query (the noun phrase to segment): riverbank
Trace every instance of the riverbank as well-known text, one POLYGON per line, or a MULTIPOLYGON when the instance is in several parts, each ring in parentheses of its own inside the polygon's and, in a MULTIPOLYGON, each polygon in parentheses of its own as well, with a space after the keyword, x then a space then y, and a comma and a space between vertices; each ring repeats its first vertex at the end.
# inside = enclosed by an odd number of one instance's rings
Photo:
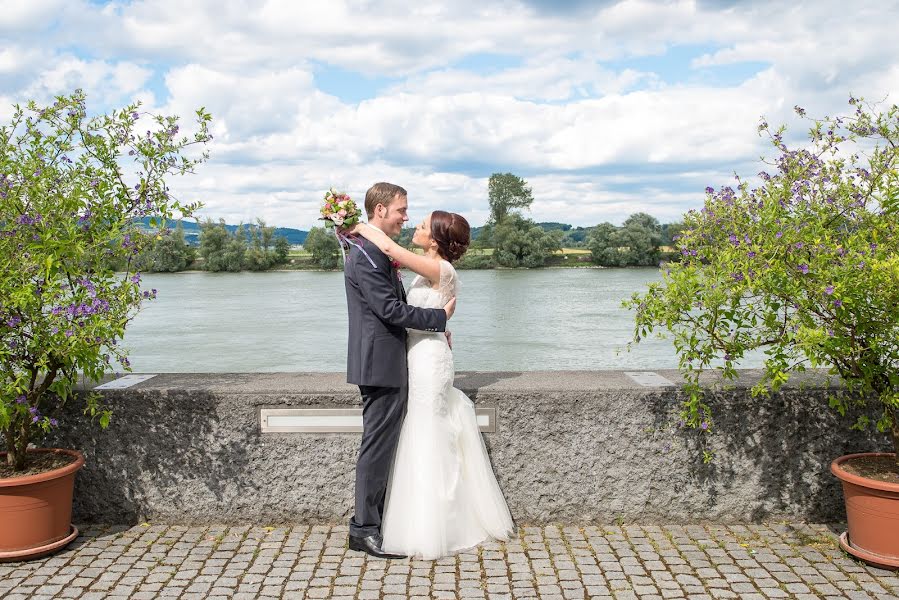
MULTIPOLYGON (((463 263, 455 265, 458 271, 536 271, 552 269, 582 269, 586 270, 599 269, 643 269, 648 267, 642 266, 610 267, 598 265, 589 261, 576 261, 550 260, 546 265, 539 267, 509 267, 494 265, 486 266, 482 265, 468 266, 463 263)), ((257 271, 243 270, 237 272, 293 272, 298 271, 321 272, 342 272, 342 267, 330 269, 319 267, 310 260, 305 260, 296 262, 279 265, 275 268, 268 269, 264 271, 257 271)), ((198 268, 194 264, 188 269, 173 272, 176 273, 208 273, 208 271, 198 268)), ((166 272, 144 271, 148 273, 166 273, 166 272)))
MULTIPOLYGON (((495 265, 491 262, 492 249, 484 249, 472 250, 454 264, 457 270, 472 271, 515 270, 524 271, 550 269, 622 269, 647 268, 647 266, 632 265, 621 267, 611 267, 599 265, 593 262, 591 251, 581 248, 567 248, 549 257, 543 266, 535 267, 510 267, 495 265)), ((287 272, 300 271, 341 272, 342 268, 338 258, 338 267, 332 268, 322 268, 315 262, 310 253, 302 252, 294 252, 289 255, 288 262, 277 265, 273 268, 262 271, 243 270, 233 272, 287 272)), ((186 269, 175 272, 186 273, 208 272, 201 268, 203 260, 199 258, 186 269)), ((670 259, 670 255, 665 255, 662 260, 670 259)), ((157 271, 144 271, 149 273, 157 271)))
MULTIPOLYGON (((644 269, 648 267, 608 267, 590 264, 592 265, 555 265, 540 267, 506 267, 500 266, 485 268, 461 268, 458 270, 473 271, 536 271, 560 269, 569 270, 577 269, 590 270, 618 269, 622 270, 635 269, 644 269)), ((315 267, 303 266, 292 268, 281 268, 269 269, 265 271, 239 271, 243 273, 266 273, 301 272, 325 272, 329 273, 342 272, 342 268, 332 269, 326 269, 315 267)), ((182 271, 172 272, 172 274, 186 274, 211 273, 208 271, 197 269, 188 269, 182 271)), ((147 273, 160 274, 164 274, 167 272, 154 272, 150 271, 147 273)))

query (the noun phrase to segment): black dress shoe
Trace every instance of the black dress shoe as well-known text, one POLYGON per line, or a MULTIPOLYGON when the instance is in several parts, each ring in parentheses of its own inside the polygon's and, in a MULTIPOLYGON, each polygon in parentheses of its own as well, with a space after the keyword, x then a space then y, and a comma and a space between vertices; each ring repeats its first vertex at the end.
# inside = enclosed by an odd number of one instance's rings
POLYGON ((351 550, 364 552, 377 558, 390 559, 398 559, 407 558, 404 555, 392 554, 385 552, 381 549, 382 540, 380 535, 372 535, 361 537, 349 535, 349 549, 351 550))

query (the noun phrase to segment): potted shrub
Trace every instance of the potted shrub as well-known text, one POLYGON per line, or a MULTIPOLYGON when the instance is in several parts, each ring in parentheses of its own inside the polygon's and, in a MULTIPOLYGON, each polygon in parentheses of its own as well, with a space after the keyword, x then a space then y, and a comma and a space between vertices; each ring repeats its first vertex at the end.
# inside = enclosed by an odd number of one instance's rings
MULTIPOLYGON (((778 390, 792 372, 811 367, 826 368, 843 381, 839 391, 830 397, 830 405, 844 415, 850 406, 878 403, 878 419, 861 416, 853 426, 864 429, 873 420, 880 431, 891 436, 895 452, 845 456, 834 461, 831 470, 843 481, 849 531, 840 538, 844 549, 858 557, 883 566, 899 567, 899 292, 899 110, 895 105, 885 110, 850 97, 851 112, 844 116, 813 120, 806 145, 788 148, 783 127, 773 131, 763 120, 758 130, 769 138, 780 154, 762 168, 755 188, 738 178, 735 187, 707 188, 704 207, 685 214, 683 230, 676 242, 680 260, 667 266, 661 282, 651 284, 646 294, 636 294, 624 304, 636 310, 635 341, 662 327, 671 333, 685 382, 684 422, 708 430, 712 419, 698 383, 704 369, 718 368, 725 379, 736 378, 734 366, 748 351, 762 349, 766 356, 762 379, 750 390, 754 397, 778 390)), ((805 111, 796 106, 796 112, 805 119, 805 111)))
MULTIPOLYGON (((29 448, 31 443, 62 425, 63 405, 78 398, 74 388, 80 375, 97 382, 115 360, 129 371, 127 354, 117 343, 144 300, 155 297, 155 291, 141 290, 140 275, 131 266, 149 235, 141 232, 139 219, 148 215, 165 220, 177 213, 188 217, 200 204, 183 204, 169 194, 166 178, 189 172, 207 157, 203 149, 209 139, 209 114, 197 110, 197 128, 190 136, 179 135, 178 118, 141 114, 138 103, 106 115, 88 116, 83 92, 78 91, 47 106, 16 106, 12 121, 0 127, 0 451, 0 531, 0 560, 17 560, 42 555, 61 548, 78 534, 70 524, 74 476, 85 460, 77 450, 29 448), (186 153, 193 145, 199 151, 191 157, 186 153)), ((81 396, 84 415, 106 426, 111 415, 96 393, 81 396)))

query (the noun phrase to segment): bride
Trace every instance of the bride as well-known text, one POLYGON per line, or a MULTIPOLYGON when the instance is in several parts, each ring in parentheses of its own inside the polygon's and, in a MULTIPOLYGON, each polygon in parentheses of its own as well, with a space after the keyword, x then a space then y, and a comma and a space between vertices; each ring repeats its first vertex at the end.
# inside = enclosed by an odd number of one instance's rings
MULTIPOLYGON (((428 559, 435 559, 474 546, 489 539, 508 540, 514 533, 515 528, 505 500, 495 478, 477 423, 473 403, 463 392, 453 387, 454 366, 451 348, 443 333, 408 330, 408 406, 390 476, 382 525, 383 551, 428 559)), ((451 263, 464 255, 470 241, 470 226, 461 215, 435 210, 415 230, 412 243, 425 251, 423 256, 405 249, 379 230, 365 224, 356 225, 348 232, 367 238, 398 263, 417 273, 407 293, 408 305, 438 309, 457 294, 457 274, 451 263)))

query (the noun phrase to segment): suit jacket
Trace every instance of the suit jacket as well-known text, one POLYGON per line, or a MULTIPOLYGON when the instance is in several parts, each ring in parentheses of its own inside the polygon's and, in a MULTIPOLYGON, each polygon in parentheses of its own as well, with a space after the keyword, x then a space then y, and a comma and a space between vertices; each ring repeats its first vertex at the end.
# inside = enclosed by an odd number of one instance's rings
POLYGON ((429 331, 444 331, 446 326, 446 314, 444 310, 408 306, 405 301, 405 291, 389 257, 364 237, 357 240, 374 263, 375 267, 358 248, 351 246, 344 266, 345 284, 349 321, 347 369, 347 382, 351 384, 384 387, 402 387, 407 385, 406 328, 429 331))

